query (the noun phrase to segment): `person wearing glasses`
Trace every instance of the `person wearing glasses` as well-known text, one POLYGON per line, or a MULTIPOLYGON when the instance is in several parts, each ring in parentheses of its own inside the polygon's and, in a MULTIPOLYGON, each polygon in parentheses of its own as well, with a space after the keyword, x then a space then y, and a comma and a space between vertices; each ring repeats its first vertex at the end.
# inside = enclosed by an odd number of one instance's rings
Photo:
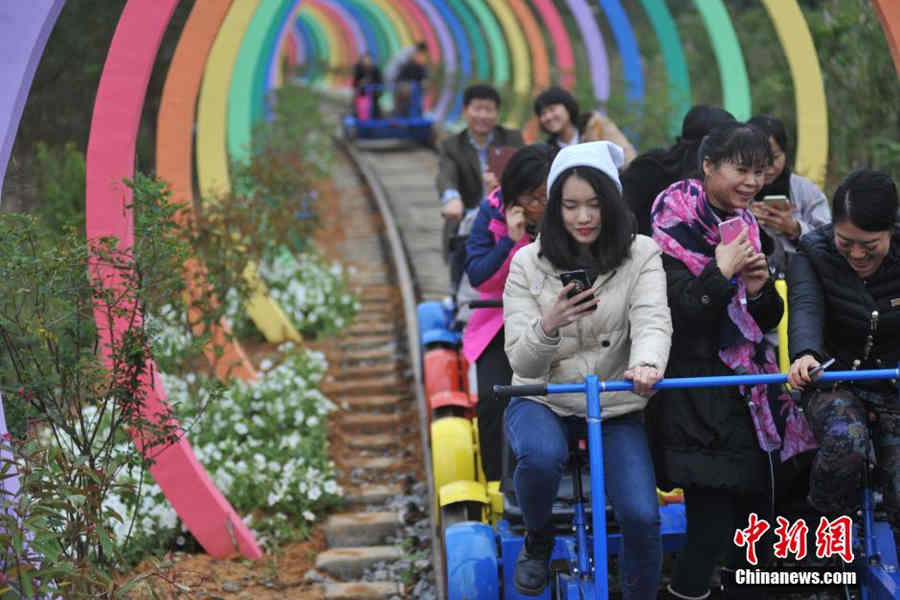
POLYGON ((858 492, 871 437, 876 448, 878 473, 885 484, 884 507, 896 527, 900 522, 900 413, 896 381, 849 382, 818 387, 809 372, 829 358, 836 358, 833 370, 894 368, 900 361, 900 224, 898 220, 898 192, 894 181, 884 172, 862 168, 851 173, 838 187, 833 198, 833 224, 823 226, 799 238, 798 251, 789 264, 789 347, 794 360, 789 373, 790 385, 805 390, 806 413, 819 446, 811 468, 808 501, 815 509, 827 514, 851 514, 860 501, 858 492))
MULTIPOLYGON (((482 201, 466 245, 466 273, 472 286, 478 291, 482 299, 501 299, 510 264, 517 251, 531 242, 542 219, 546 200, 546 178, 556 150, 549 145, 540 143, 518 149, 512 156, 502 173, 500 185, 482 201)), ((508 385, 513 375, 504 348, 503 311, 500 307, 474 309, 463 335, 463 353, 470 364, 476 363, 479 401, 477 407, 478 422, 484 472, 488 481, 500 480, 502 472, 502 448, 500 444, 503 412, 509 400, 495 398, 492 392, 494 384, 508 385)))

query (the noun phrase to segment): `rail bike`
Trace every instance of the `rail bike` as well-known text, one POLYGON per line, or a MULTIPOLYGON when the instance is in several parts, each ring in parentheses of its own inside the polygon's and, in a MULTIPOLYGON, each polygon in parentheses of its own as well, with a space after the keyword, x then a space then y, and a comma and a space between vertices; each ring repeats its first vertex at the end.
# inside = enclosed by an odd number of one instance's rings
MULTIPOLYGON (((429 413, 437 513, 443 542, 449 600, 517 600, 531 597, 520 594, 511 584, 517 556, 524 541, 524 527, 514 492, 500 488, 500 482, 486 482, 480 464, 477 421, 473 418, 478 392, 469 389, 470 368, 458 350, 461 334, 452 327, 454 312, 446 303, 426 302, 417 306, 429 413)), ((604 600, 609 597, 607 559, 621 550, 621 538, 604 495, 599 393, 632 389, 629 381, 603 382, 590 375, 585 382, 560 385, 520 386, 496 386, 497 395, 542 395, 562 393, 583 393, 587 396, 588 439, 573 449, 552 512, 557 535, 552 557, 553 572, 551 583, 539 598, 604 600), (607 531, 605 536, 593 536, 592 531, 607 531)), ((900 598, 900 566, 893 531, 875 504, 879 496, 865 474, 861 497, 861 508, 854 521, 854 562, 846 568, 856 573, 856 585, 845 588, 845 596, 867 600, 900 598)), ((663 551, 676 552, 683 546, 686 520, 681 493, 658 494, 663 551)), ((786 383, 786 374, 774 374, 660 380, 656 387, 721 386, 786 383)), ((820 381, 841 381, 875 379, 900 379, 900 368, 863 371, 824 372, 820 381)), ((473 301, 471 307, 499 306, 495 301, 473 301)))
POLYGON ((396 106, 391 115, 376 117, 376 107, 381 93, 393 91, 394 87, 381 84, 372 84, 364 86, 363 93, 354 97, 352 114, 346 115, 341 120, 344 137, 349 140, 409 140, 429 146, 434 140, 434 119, 423 112, 423 97, 422 86, 417 83, 407 83, 408 97, 403 107, 396 106))

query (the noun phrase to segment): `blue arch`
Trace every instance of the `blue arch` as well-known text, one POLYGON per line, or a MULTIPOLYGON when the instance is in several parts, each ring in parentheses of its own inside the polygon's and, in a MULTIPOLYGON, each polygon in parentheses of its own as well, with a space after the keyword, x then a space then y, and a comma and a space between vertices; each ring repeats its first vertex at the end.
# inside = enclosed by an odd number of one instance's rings
MULTIPOLYGON (((451 30, 453 38, 458 42, 467 39, 466 33, 458 19, 443 0, 432 0, 433 4, 440 12, 445 22, 451 30)), ((471 74, 471 58, 470 51, 467 44, 463 43, 457 43, 459 61, 461 72, 460 76, 457 81, 457 88, 461 87, 458 83, 468 81, 471 74)), ((458 120, 462 110, 462 91, 461 88, 455 97, 447 118, 450 122, 458 120)))
POLYGON ((306 49, 305 55, 307 63, 312 67, 312 71, 307 70, 308 79, 311 84, 319 77, 318 66, 320 59, 317 46, 314 40, 313 36, 306 23, 303 19, 299 18, 294 21, 295 28, 301 39, 306 49))
POLYGON ((598 0, 606 15, 616 41, 623 64, 624 77, 626 86, 625 94, 627 99, 640 105, 644 100, 645 92, 641 58, 640 53, 632 25, 626 13, 619 0, 598 0))
POLYGON ((380 57, 380 48, 378 42, 378 37, 370 20, 363 15, 356 4, 345 0, 336 0, 354 19, 359 25, 366 42, 367 50, 372 56, 376 64, 381 64, 390 57, 380 57))

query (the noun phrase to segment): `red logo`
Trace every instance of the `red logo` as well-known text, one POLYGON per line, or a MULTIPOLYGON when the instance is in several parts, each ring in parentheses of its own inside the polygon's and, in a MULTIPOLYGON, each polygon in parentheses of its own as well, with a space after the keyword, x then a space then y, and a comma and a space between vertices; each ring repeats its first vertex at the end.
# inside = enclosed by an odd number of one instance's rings
POLYGON ((746 559, 749 564, 754 565, 758 564, 755 544, 765 533, 770 528, 770 524, 764 519, 759 519, 755 512, 749 514, 749 526, 745 529, 737 529, 734 535, 734 543, 739 547, 746 546, 746 559))
POLYGON ((825 558, 837 555, 846 563, 851 563, 854 558, 852 547, 852 519, 848 516, 842 516, 830 521, 822 515, 816 530, 816 557, 825 558))
POLYGON ((789 553, 794 554, 797 560, 801 560, 807 555, 807 534, 809 529, 803 518, 799 519, 792 524, 784 517, 778 516, 776 520, 778 524, 774 531, 778 539, 774 546, 774 555, 779 558, 786 559, 789 553))

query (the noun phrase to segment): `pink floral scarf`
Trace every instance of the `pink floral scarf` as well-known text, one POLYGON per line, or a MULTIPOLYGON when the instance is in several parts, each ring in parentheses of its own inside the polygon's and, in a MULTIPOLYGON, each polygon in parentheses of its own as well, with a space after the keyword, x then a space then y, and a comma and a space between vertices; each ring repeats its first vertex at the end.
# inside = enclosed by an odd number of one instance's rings
MULTIPOLYGON (((713 258, 720 239, 718 225, 721 220, 710 206, 701 182, 693 179, 676 182, 657 197, 651 211, 654 239, 665 253, 682 262, 697 277, 713 258)), ((779 372, 773 348, 747 309, 747 290, 743 280, 736 278, 737 290, 727 307, 728 320, 721 322, 719 358, 737 374, 763 374, 779 372)), ((787 393, 779 394, 778 398, 782 403, 782 412, 787 412, 787 438, 783 444, 775 424, 770 406, 767 385, 741 386, 742 395, 749 398, 748 403, 760 447, 768 453, 780 447, 782 461, 816 444, 807 423, 804 431, 803 423, 797 424, 797 410, 787 393)), ((755 218, 749 210, 740 210, 735 214, 744 221, 750 243, 758 252, 761 247, 759 227, 755 218)))

